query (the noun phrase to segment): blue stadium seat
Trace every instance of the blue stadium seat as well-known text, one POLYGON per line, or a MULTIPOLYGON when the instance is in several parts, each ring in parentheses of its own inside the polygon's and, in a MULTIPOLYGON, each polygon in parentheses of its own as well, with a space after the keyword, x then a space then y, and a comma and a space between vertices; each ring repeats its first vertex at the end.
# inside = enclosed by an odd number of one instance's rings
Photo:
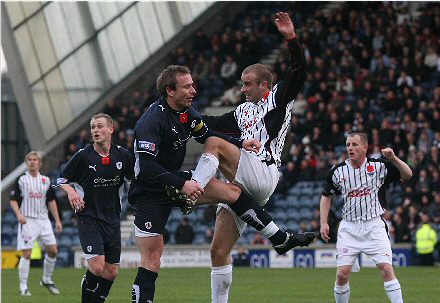
POLYGON ((12 240, 13 236, 10 234, 6 234, 2 232, 1 237, 1 245, 4 246, 11 246, 12 244, 12 240))
POLYGON ((205 237, 204 233, 197 233, 193 242, 195 244, 204 244, 205 242, 205 237))
POLYGON ((77 233, 77 229, 73 227, 69 226, 63 228, 63 234, 71 236, 74 235, 78 234, 77 233))
POLYGON ((72 240, 70 235, 61 235, 60 239, 58 243, 59 243, 59 246, 70 247, 72 244, 72 240))
POLYGON ((3 236, 3 234, 7 234, 11 235, 15 233, 16 233, 16 229, 13 228, 14 225, 13 224, 4 222, 3 224, 2 222, 2 228, 1 232, 3 236))
POLYGON ((2 222, 7 223, 12 223, 17 222, 17 221, 16 217, 12 211, 7 211, 4 215, 2 219, 2 222))

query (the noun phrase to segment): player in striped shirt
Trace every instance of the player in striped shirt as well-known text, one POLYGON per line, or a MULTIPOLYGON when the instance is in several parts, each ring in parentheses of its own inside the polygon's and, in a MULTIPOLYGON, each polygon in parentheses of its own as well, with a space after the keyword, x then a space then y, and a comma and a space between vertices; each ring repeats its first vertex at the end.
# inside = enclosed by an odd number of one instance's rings
POLYGON ((342 220, 339 226, 336 246, 337 250, 337 276, 334 291, 336 303, 345 303, 349 301, 350 292, 349 277, 356 260, 363 252, 374 261, 384 280, 384 288, 391 303, 403 302, 400 284, 394 273, 392 265, 392 252, 386 223, 381 216, 386 210, 385 194, 389 183, 399 181, 400 179, 407 180, 411 178, 412 174, 410 167, 396 156, 391 148, 382 149, 382 153, 386 159, 379 159, 367 158, 368 142, 366 134, 356 132, 349 135, 346 140, 347 153, 349 158, 343 162, 336 165, 331 169, 320 201, 321 225, 321 236, 324 241, 329 241, 329 227, 327 220, 333 194, 342 195, 344 202, 342 212, 342 220))
MULTIPOLYGON (((261 148, 257 151, 253 152, 240 149, 218 138, 212 137, 207 139, 203 153, 192 177, 203 187, 207 186, 212 188, 219 181, 214 178, 218 168, 230 182, 239 185, 243 190, 262 206, 265 205, 277 186, 279 177, 278 168, 281 164, 281 154, 288 129, 290 125, 290 120, 294 99, 304 83, 306 72, 306 61, 290 18, 288 14, 281 12, 276 14, 275 24, 278 30, 288 42, 292 62, 284 80, 272 87, 272 72, 264 64, 253 64, 244 69, 241 79, 243 83, 241 91, 246 95, 246 101, 231 112, 218 117, 203 117, 209 127, 219 132, 234 133, 242 139, 258 139, 261 143, 261 148)), ((211 274, 212 302, 227 302, 230 287, 232 280, 232 269, 230 254, 233 247, 249 222, 246 217, 246 212, 235 205, 228 205, 220 203, 215 226, 214 238, 211 247, 212 270, 211 274)), ((271 238, 280 233, 278 227, 273 224, 258 230, 272 242, 277 253, 284 253, 288 250, 281 250, 282 245, 275 245, 271 238)), ((288 230, 287 238, 300 238, 301 246, 307 246, 314 240, 314 233, 308 233, 297 235, 288 230)), ((219 200, 222 196, 220 192, 215 198, 219 200)))
POLYGON ((52 275, 55 265, 58 250, 56 240, 48 214, 48 208, 55 220, 57 233, 61 233, 62 229, 62 224, 59 217, 57 206, 53 189, 51 187, 51 182, 48 177, 40 174, 40 169, 42 165, 42 157, 37 151, 31 151, 26 155, 25 160, 27 167, 27 171, 17 179, 10 196, 10 203, 19 223, 17 237, 17 250, 22 250, 22 256, 18 264, 20 285, 20 294, 23 296, 31 296, 28 286, 28 280, 30 265, 30 259, 34 241, 39 239, 46 248, 46 253, 43 264, 43 276, 40 284, 48 289, 51 293, 56 295, 60 293, 52 280, 52 275))

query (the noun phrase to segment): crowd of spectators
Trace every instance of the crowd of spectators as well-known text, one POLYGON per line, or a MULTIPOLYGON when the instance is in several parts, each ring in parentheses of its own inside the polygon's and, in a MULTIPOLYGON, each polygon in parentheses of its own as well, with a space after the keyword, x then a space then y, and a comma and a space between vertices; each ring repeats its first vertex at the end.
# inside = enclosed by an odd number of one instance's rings
MULTIPOLYGON (((221 31, 208 36, 201 30, 196 33, 193 49, 178 47, 173 54, 174 63, 187 65, 192 72, 198 94, 196 105, 202 108, 214 100, 219 100, 225 105, 236 104, 242 101, 237 81, 244 67, 259 60, 281 44, 279 55, 273 67, 275 82, 283 76, 288 66, 285 60, 287 50, 271 21, 274 11, 288 10, 294 19, 294 23, 308 63, 306 82, 301 93, 297 96, 291 122, 292 126, 286 142, 287 149, 281 170, 282 176, 278 192, 282 193, 299 181, 323 180, 331 166, 345 159, 345 136, 352 131, 365 131, 369 138, 369 157, 380 157, 380 149, 391 145, 399 157, 407 162, 414 171, 412 180, 402 185, 401 203, 391 202, 392 207, 386 215, 394 242, 411 242, 420 220, 420 212, 429 213, 435 225, 440 226, 440 63, 438 46, 440 42, 440 4, 434 2, 418 3, 419 7, 401 2, 339 2, 324 14, 325 3, 289 3, 275 2, 258 4, 250 2, 247 9, 230 24, 226 24, 221 31)), ((133 150, 133 127, 139 117, 158 96, 153 88, 144 91, 134 90, 131 100, 111 100, 103 111, 116 119, 117 125, 114 142, 133 150)), ((88 142, 89 133, 82 131, 79 136, 68 142, 66 159, 88 142)), ((306 228, 317 228, 308 221, 306 228)))

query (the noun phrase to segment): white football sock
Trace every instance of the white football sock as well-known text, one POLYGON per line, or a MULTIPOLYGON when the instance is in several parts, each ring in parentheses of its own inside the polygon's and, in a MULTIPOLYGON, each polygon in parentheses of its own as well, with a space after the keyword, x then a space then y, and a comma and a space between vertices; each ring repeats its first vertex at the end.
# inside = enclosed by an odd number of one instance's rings
POLYGON ((211 276, 212 303, 228 303, 228 298, 229 292, 232 281, 232 264, 216 267, 212 267, 211 276))
POLYGON ((28 289, 28 280, 30 265, 30 259, 27 259, 22 256, 20 259, 18 267, 19 271, 19 277, 20 287, 20 291, 25 291, 23 290, 28 289))
POLYGON ((213 155, 209 153, 203 153, 199 160, 196 168, 192 175, 192 179, 196 181, 200 184, 203 189, 208 183, 215 175, 217 171, 219 164, 219 160, 213 155))
POLYGON ((43 271, 43 277, 42 279, 44 283, 52 283, 52 275, 55 265, 56 261, 56 257, 54 258, 49 257, 46 253, 44 260, 43 271))
MULTIPOLYGON (((279 229, 277 225, 272 221, 267 225, 267 226, 263 228, 260 232, 262 234, 267 238, 269 238, 275 234, 279 229)), ((287 242, 287 239, 286 240, 287 242)))
POLYGON ((398 280, 394 279, 386 282, 384 282, 384 287, 387 295, 391 303, 403 303, 402 293, 401 290, 401 286, 398 280))
POLYGON ((349 283, 344 284, 346 285, 340 286, 335 283, 334 291, 335 301, 337 303, 347 303, 349 302, 350 292, 350 288, 349 283))

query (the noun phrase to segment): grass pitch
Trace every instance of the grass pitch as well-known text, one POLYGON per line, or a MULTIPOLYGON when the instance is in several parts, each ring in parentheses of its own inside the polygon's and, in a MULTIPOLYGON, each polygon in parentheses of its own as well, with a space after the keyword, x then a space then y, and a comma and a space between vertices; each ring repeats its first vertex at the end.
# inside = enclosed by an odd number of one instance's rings
MULTIPOLYGON (((266 302, 275 303, 311 303, 334 302, 333 291, 335 276, 335 269, 300 268, 284 269, 267 269, 235 268, 229 302, 234 303, 266 302)), ((30 273, 29 286, 32 297, 23 297, 19 295, 18 270, 2 270, 1 278, 1 302, 5 303, 32 302, 63 303, 80 302, 80 282, 85 269, 64 269, 56 268, 54 275, 54 281, 62 293, 58 296, 51 295, 44 287, 38 286, 43 270, 39 268, 32 268, 30 273)), ((162 269, 157 280, 155 302, 160 303, 174 302, 185 303, 210 302, 210 268, 200 269, 162 269)), ((396 274, 402 286, 405 302, 429 303, 440 302, 439 282, 440 274, 440 268, 409 267, 396 269, 396 274)), ((361 272, 352 274, 350 283, 351 287, 351 302, 362 303, 389 302, 383 288, 383 283, 378 271, 373 268, 362 268, 361 272)), ((133 269, 122 269, 114 284, 106 302, 131 302, 131 287, 137 271, 133 269)))

